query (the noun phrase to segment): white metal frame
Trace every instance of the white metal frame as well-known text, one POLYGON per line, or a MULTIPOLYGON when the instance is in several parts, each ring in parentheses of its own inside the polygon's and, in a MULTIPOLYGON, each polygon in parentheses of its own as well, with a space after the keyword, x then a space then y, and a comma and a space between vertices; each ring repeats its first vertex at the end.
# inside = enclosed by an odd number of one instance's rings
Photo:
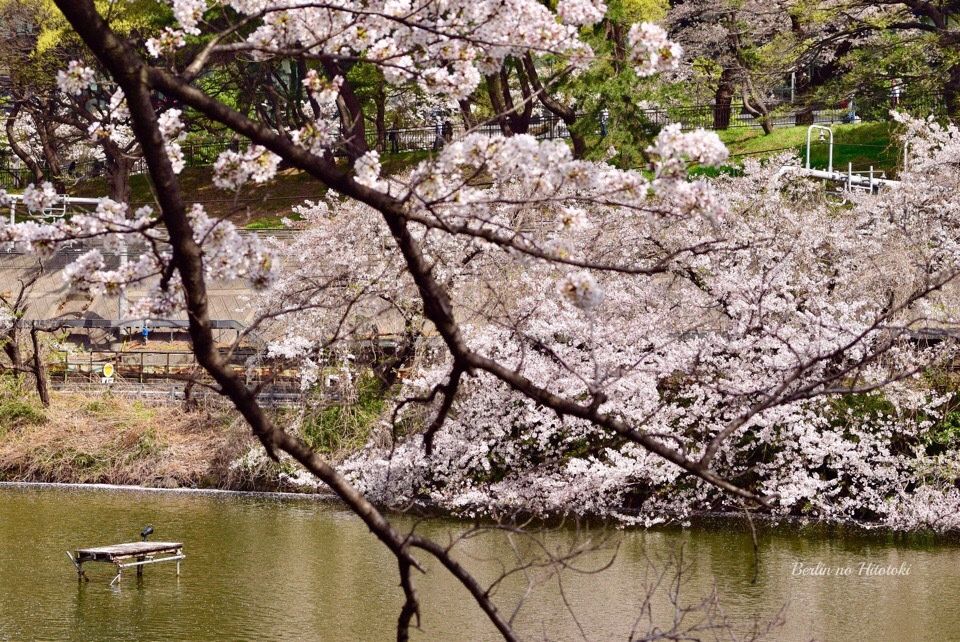
MULTIPOLYGON (((882 174, 878 178, 872 165, 868 172, 854 173, 852 169, 852 164, 848 163, 847 172, 833 171, 833 159, 834 135, 831 127, 820 125, 810 125, 807 132, 806 166, 800 171, 804 176, 837 182, 844 183, 845 191, 849 191, 855 187, 874 191, 881 186, 899 185, 900 181, 887 179, 882 174), (826 171, 811 168, 811 150, 812 134, 815 129, 829 133, 829 154, 828 167, 826 171)), ((908 144, 905 148, 905 160, 909 149, 908 144)), ((780 171, 786 171, 786 167, 780 171)))
MULTIPOLYGON (((55 216, 62 217, 66 215, 68 205, 92 205, 97 206, 105 199, 101 198, 95 198, 73 197, 65 195, 58 195, 58 202, 55 207, 60 210, 58 214, 53 207, 44 211, 45 215, 48 211, 50 216, 55 216)), ((15 216, 17 204, 23 200, 22 194, 9 194, 10 204, 10 224, 15 223, 15 216)))
POLYGON ((808 128, 806 142, 806 164, 805 168, 810 171, 811 167, 811 136, 813 131, 816 130, 824 131, 829 133, 829 153, 828 172, 833 172, 833 158, 834 136, 832 128, 821 125, 812 125, 808 128))

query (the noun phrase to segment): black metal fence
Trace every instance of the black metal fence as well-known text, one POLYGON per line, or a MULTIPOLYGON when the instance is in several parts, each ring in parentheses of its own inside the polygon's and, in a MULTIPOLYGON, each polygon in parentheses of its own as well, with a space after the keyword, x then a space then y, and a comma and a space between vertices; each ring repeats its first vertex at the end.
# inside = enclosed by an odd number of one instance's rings
MULTIPOLYGON (((468 132, 463 123, 450 120, 435 125, 392 129, 386 131, 381 145, 377 131, 366 131, 368 145, 382 153, 394 153, 425 150, 437 150, 447 142, 464 136, 468 132)), ((569 138, 569 133, 564 122, 560 118, 553 115, 535 116, 531 117, 527 133, 541 140, 550 139, 569 138)), ((501 134, 501 128, 497 122, 488 122, 475 127, 471 132, 490 136, 501 134)))
MULTIPOLYGON (((196 143, 181 143, 181 147, 187 167, 208 167, 213 165, 220 154, 229 149, 239 149, 239 143, 231 140, 196 143)), ((94 160, 77 163, 72 163, 66 167, 60 177, 67 184, 78 184, 88 180, 107 176, 106 165, 101 161, 94 160)), ((36 180, 33 172, 23 164, 13 167, 9 167, 9 157, 3 157, 3 164, 0 168, 0 189, 21 189, 36 180)), ((136 175, 146 173, 146 164, 141 160, 134 165, 130 174, 136 175)), ((53 174, 48 168, 42 167, 44 180, 53 180, 53 174)))
MULTIPOLYGON (((466 132, 463 124, 448 121, 448 126, 429 126, 392 129, 387 132, 381 145, 377 131, 366 130, 368 146, 384 153, 394 153, 438 149, 451 140, 462 137, 466 132)), ((186 167, 212 167, 221 153, 229 149, 238 150, 241 145, 233 139, 199 143, 181 143, 186 167)), ((67 184, 77 184, 92 179, 107 176, 106 166, 101 160, 70 164, 60 178, 67 184)), ((540 139, 568 138, 569 134, 562 120, 552 115, 548 116, 532 116, 528 133, 540 139)), ((18 167, 0 166, 0 189, 21 189, 36 180, 32 171, 22 164, 18 167)), ((498 135, 501 131, 498 123, 486 123, 472 130, 487 135, 498 135)), ((131 173, 135 175, 147 172, 145 164, 141 161, 134 166, 131 173)), ((49 169, 43 168, 44 180, 53 180, 53 174, 49 169)), ((2 162, 9 163, 7 156, 2 162)))
MULTIPOLYGON (((838 102, 807 105, 793 104, 782 104, 771 110, 768 121, 774 128, 787 126, 863 122, 882 122, 890 119, 890 110, 895 109, 920 116, 934 115, 941 116, 946 114, 945 102, 940 94, 904 94, 895 100, 887 96, 855 96, 838 102)), ((762 121, 747 112, 737 101, 731 105, 713 104, 671 107, 643 110, 644 117, 654 125, 662 126, 679 123, 684 131, 701 128, 711 130, 722 130, 741 127, 762 127, 762 121)))
MULTIPOLYGON (((896 109, 920 116, 934 115, 943 116, 946 112, 943 96, 935 94, 911 94, 907 92, 893 101, 890 96, 873 96, 857 97, 836 103, 804 106, 784 104, 771 111, 768 121, 775 127, 852 122, 880 122, 889 120, 890 109, 896 109)), ((700 128, 718 130, 743 127, 762 127, 761 121, 748 113, 736 102, 731 105, 710 104, 691 106, 680 106, 641 110, 644 116, 652 125, 663 126, 679 122, 683 131, 700 128)), ((462 137, 466 132, 463 122, 448 121, 419 127, 392 128, 380 135, 376 130, 366 130, 368 146, 385 154, 438 149, 451 140, 462 137)), ((228 149, 238 149, 238 143, 232 139, 198 143, 181 143, 186 165, 190 167, 208 167, 213 165, 219 155, 228 149)), ((551 114, 531 117, 527 133, 541 140, 569 138, 569 131, 561 119, 551 114)), ((22 188, 35 180, 32 172, 24 166, 10 167, 6 156, 0 166, 0 188, 9 190, 22 188)), ((98 161, 71 164, 62 177, 69 185, 108 175, 105 165, 98 161)), ((472 131, 487 135, 501 134, 499 123, 491 122, 476 127, 472 131)), ((581 114, 580 119, 593 118, 597 135, 601 129, 599 118, 581 114)), ((133 175, 147 171, 141 161, 133 169, 133 175)), ((44 169, 45 180, 51 180, 52 173, 44 169)))

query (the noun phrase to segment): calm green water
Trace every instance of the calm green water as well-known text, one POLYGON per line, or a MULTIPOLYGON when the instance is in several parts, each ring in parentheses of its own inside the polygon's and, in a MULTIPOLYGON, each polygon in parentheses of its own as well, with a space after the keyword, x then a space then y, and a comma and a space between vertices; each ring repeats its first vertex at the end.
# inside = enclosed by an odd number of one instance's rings
MULTIPOLYGON (((394 624, 401 601, 394 560, 358 520, 333 503, 307 499, 262 496, 0 486, 0 640, 388 640, 395 637, 394 624), (79 585, 65 550, 134 540, 147 522, 156 526, 155 540, 185 541, 186 558, 178 580, 173 563, 147 566, 142 581, 129 569, 119 587, 108 587, 114 568, 106 564, 86 564, 92 582, 79 585)), ((650 560, 664 559, 681 547, 692 568, 681 601, 694 602, 716 585, 729 618, 744 624, 771 616, 787 603, 786 624, 773 639, 781 640, 960 641, 960 546, 953 543, 877 534, 830 533, 791 526, 760 528, 762 564, 758 583, 754 585, 751 542, 744 528, 732 524, 663 531, 622 532, 619 553, 610 569, 595 575, 564 574, 563 592, 590 640, 626 640, 645 596, 643 580, 650 560), (795 562, 814 567, 818 562, 828 567, 852 567, 851 576, 793 576, 795 562), (860 562, 909 567, 908 576, 859 576, 860 562)), ((465 593, 434 563, 429 574, 418 580, 423 603, 423 632, 413 632, 416 640, 493 640, 497 635, 465 593)), ((582 639, 553 582, 545 584, 526 600, 515 621, 522 634, 529 639, 582 639)), ((485 579, 494 578, 512 550, 505 537, 486 535, 468 541, 461 559, 485 579)), ((465 525, 447 519, 418 523, 418 530, 443 539, 465 525)), ((497 593, 500 607, 512 609, 526 585, 518 577, 497 593)), ((547 536, 547 545, 554 549, 574 541, 578 532, 568 528, 547 536)), ((584 570, 602 566, 607 556, 596 554, 577 562, 584 570)), ((657 600, 656 617, 669 617, 662 599, 657 600)), ((415 523, 410 517, 397 522, 409 530, 415 523)))

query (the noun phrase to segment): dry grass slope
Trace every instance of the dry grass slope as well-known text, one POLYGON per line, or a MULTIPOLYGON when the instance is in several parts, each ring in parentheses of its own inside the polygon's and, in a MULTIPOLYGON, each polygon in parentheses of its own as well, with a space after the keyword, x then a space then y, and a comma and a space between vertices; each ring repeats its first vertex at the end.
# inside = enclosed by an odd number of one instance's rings
POLYGON ((255 444, 248 429, 234 412, 224 409, 206 409, 190 412, 174 405, 152 405, 126 398, 99 394, 63 393, 54 395, 51 408, 43 409, 37 400, 14 385, 8 384, 0 390, 0 481, 133 484, 157 487, 194 487, 263 490, 276 488, 276 471, 267 466, 255 470, 231 465, 255 444))

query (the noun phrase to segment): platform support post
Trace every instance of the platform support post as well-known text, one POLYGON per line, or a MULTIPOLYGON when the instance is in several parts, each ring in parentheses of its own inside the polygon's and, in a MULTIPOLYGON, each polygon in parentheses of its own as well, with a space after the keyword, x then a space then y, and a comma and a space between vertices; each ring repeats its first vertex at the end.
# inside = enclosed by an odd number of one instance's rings
POLYGON ((82 568, 82 562, 78 558, 74 558, 70 551, 67 551, 67 554, 71 561, 77 569, 78 575, 78 582, 85 580, 85 581, 90 582, 89 577, 87 577, 82 568))

